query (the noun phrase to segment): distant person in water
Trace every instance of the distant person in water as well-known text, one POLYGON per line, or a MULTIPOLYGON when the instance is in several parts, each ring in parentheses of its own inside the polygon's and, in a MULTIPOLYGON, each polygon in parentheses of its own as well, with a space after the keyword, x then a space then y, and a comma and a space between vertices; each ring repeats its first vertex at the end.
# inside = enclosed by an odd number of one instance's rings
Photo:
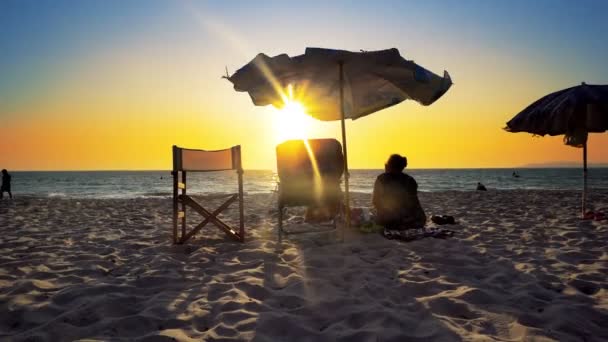
POLYGON ((518 178, 520 177, 518 173, 514 171, 512 174, 513 177, 518 178))
POLYGON ((11 184, 11 177, 7 170, 5 169, 1 170, 2 176, 2 183, 0 187, 0 199, 2 199, 4 195, 4 192, 8 192, 10 198, 12 199, 11 184))
POLYGON ((486 187, 481 183, 479 182, 478 181, 476 190, 479 191, 487 191, 486 187))
POLYGON ((396 154, 392 154, 385 165, 385 172, 377 177, 374 185, 373 194, 373 204, 377 212, 376 219, 376 223, 388 229, 393 229, 398 230, 412 228, 419 228, 424 226, 426 221, 426 216, 417 197, 417 184, 414 178, 404 173, 403 171, 407 165, 407 161, 406 157, 396 154))

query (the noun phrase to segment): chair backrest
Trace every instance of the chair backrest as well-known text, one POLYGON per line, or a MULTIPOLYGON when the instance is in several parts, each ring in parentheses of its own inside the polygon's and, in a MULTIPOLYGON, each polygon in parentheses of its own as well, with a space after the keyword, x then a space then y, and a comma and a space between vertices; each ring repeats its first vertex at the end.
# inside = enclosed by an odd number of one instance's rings
POLYGON ((310 139, 308 140, 291 140, 283 142, 276 147, 277 159, 277 170, 279 178, 283 181, 288 181, 290 177, 313 176, 315 171, 313 166, 316 164, 318 171, 323 178, 327 177, 338 178, 342 176, 344 169, 344 159, 341 145, 336 139, 310 139))
POLYGON ((276 147, 277 159, 277 171, 280 181, 280 200, 288 204, 296 205, 317 202, 335 201, 341 198, 339 184, 344 171, 344 158, 341 145, 336 139, 311 139, 307 140, 291 140, 281 143, 276 147))
POLYGON ((173 146, 173 171, 197 171, 201 172, 206 171, 239 170, 241 169, 241 156, 240 145, 236 145, 228 149, 211 151, 181 148, 177 146, 173 146))

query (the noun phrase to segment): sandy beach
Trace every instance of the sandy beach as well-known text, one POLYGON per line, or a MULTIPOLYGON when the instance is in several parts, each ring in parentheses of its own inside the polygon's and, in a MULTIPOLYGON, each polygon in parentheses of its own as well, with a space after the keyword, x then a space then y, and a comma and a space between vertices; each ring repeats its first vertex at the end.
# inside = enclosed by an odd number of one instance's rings
MULTIPOLYGON (((406 243, 386 239, 379 235, 348 231, 342 244, 330 234, 290 236, 279 250, 276 241, 276 216, 273 194, 247 195, 245 201, 248 239, 244 244, 233 242, 212 225, 186 245, 174 246, 170 243, 171 199, 93 200, 24 197, 0 202, 0 339, 4 341, 64 341, 79 340, 203 341, 238 340, 275 341, 443 341, 477 340, 490 341, 608 341, 608 221, 582 221, 578 218, 581 193, 570 191, 518 191, 420 193, 421 201, 428 215, 448 214, 456 217, 455 236, 447 239, 427 238, 406 243)), ((608 212, 608 191, 594 191, 589 198, 596 210, 608 212)), ((298 227, 302 219, 302 211, 290 210, 287 227, 298 227)), ((355 206, 369 206, 370 194, 354 194, 355 206)), ((229 221, 237 217, 235 209, 225 217, 229 221)))

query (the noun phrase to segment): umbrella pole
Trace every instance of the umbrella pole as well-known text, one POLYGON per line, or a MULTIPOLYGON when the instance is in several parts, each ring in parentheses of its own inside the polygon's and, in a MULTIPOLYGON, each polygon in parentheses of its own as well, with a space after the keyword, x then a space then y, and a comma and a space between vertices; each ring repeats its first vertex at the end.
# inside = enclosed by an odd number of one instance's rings
POLYGON ((582 206, 582 215, 583 219, 585 217, 586 209, 587 186, 587 141, 585 141, 583 147, 583 176, 584 180, 583 185, 582 206))
MULTIPOLYGON (((345 200, 346 222, 346 228, 349 229, 351 221, 350 203, 349 188, 349 172, 348 168, 347 147, 346 137, 345 120, 344 95, 344 85, 343 64, 342 60, 339 64, 339 68, 340 76, 339 74, 340 88, 340 98, 341 120, 341 125, 342 139, 344 159, 345 179, 345 200)), ((342 240, 344 237, 342 235, 342 240)))

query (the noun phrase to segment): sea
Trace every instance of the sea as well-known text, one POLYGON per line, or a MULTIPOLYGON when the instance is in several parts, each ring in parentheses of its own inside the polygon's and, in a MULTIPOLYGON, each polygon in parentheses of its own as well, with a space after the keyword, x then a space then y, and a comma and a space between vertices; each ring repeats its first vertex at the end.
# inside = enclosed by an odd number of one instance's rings
MULTIPOLYGON (((30 196, 76 198, 122 198, 167 197, 172 195, 172 177, 169 171, 54 171, 50 172, 17 171, 11 172, 13 196, 25 195, 30 196)), ((412 169, 406 171, 418 181, 420 191, 428 192, 452 190, 461 191, 474 191, 478 181, 488 188, 500 190, 525 189, 581 190, 583 185, 582 169, 572 168, 529 168, 527 169, 412 169), (512 172, 517 172, 520 177, 513 177, 512 172)), ((188 193, 201 194, 234 193, 237 188, 237 177, 235 171, 188 173, 188 193)), ((244 174, 244 192, 249 193, 269 193, 276 189, 277 177, 275 172, 268 170, 246 170, 244 174)), ((350 170, 350 189, 355 192, 372 193, 374 180, 383 170, 350 170)), ((588 174, 588 188, 608 190, 608 168, 590 168, 588 174)))

